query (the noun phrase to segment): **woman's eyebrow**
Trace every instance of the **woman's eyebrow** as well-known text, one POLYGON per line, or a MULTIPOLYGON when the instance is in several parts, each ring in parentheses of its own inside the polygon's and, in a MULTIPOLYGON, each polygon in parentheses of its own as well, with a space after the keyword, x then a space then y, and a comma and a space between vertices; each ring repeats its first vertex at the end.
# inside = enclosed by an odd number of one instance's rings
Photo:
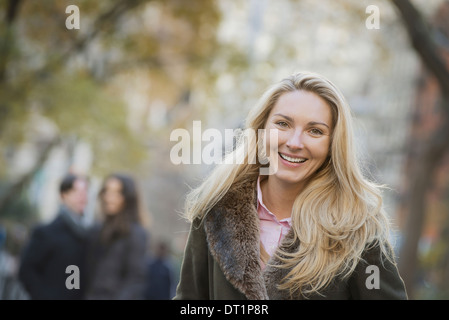
POLYGON ((277 113, 272 116, 280 116, 291 122, 294 122, 293 118, 290 117, 282 114, 281 113, 277 113))
POLYGON ((327 124, 322 122, 318 122, 312 121, 313 122, 309 122, 308 124, 313 126, 314 125, 323 125, 327 127, 329 130, 330 128, 327 124))
MULTIPOLYGON (((313 126, 316 125, 323 125, 330 129, 330 128, 326 123, 322 122, 314 121, 312 121, 307 124, 313 126)), ((286 115, 279 113, 277 113, 272 116, 280 116, 291 122, 294 122, 293 118, 290 117, 286 115)))

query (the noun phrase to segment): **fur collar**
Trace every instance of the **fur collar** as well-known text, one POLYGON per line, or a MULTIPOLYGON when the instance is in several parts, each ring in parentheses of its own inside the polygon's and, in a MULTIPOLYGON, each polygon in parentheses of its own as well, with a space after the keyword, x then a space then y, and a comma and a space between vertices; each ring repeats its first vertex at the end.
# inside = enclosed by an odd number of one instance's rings
MULTIPOLYGON (((205 216, 205 230, 210 252, 220 266, 227 280, 250 299, 260 300, 265 299, 286 299, 291 298, 286 291, 279 291, 276 286, 289 271, 275 267, 281 263, 272 257, 263 272, 260 263, 260 245, 259 218, 257 212, 257 196, 256 181, 238 186, 233 186, 214 208, 205 216)), ((286 241, 294 235, 291 230, 285 238, 282 247, 286 241)), ((287 251, 293 250, 298 246, 288 247, 287 251)))

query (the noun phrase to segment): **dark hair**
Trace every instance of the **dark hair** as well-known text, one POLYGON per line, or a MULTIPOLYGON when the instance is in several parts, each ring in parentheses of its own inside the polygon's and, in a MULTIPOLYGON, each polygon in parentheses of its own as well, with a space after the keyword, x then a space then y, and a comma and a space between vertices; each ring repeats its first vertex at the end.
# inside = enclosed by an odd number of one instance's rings
POLYGON ((76 180, 81 179, 87 181, 87 180, 85 177, 71 173, 67 173, 63 178, 60 184, 60 186, 59 190, 61 195, 73 189, 74 184, 76 180))
POLYGON ((102 209, 104 213, 103 202, 103 197, 106 187, 107 181, 111 179, 117 179, 121 184, 121 192, 124 198, 124 205, 122 210, 118 214, 112 215, 106 215, 101 234, 101 240, 105 243, 110 243, 116 239, 123 237, 129 234, 132 224, 141 224, 142 222, 140 217, 139 198, 138 191, 134 180, 130 175, 119 173, 114 173, 107 176, 99 193, 99 197, 102 209))

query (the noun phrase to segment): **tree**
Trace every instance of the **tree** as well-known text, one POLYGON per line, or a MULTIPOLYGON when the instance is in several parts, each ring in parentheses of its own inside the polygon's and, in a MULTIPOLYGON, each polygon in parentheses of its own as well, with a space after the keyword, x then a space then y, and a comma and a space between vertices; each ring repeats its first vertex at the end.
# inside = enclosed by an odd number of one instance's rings
POLYGON ((441 123, 427 136, 415 137, 414 141, 410 144, 406 176, 408 177, 409 190, 403 200, 403 204, 407 212, 407 220, 404 232, 404 238, 399 257, 399 267, 407 287, 410 297, 414 297, 414 288, 417 266, 417 253, 418 243, 421 235, 425 217, 426 203, 426 195, 431 186, 436 168, 449 149, 449 101, 449 70, 445 62, 432 30, 416 7, 409 0, 392 0, 401 15, 412 45, 426 69, 436 79, 440 90, 439 108, 441 115, 441 123))
MULTIPOLYGON (((65 27, 65 21, 68 16, 64 9, 74 1, 48 1, 40 2, 16 0, 8 0, 0 4, 0 14, 6 18, 0 25, 0 147, 3 152, 0 156, 0 179, 8 181, 10 186, 0 197, 0 212, 20 190, 26 188, 28 183, 43 164, 47 156, 55 146, 71 146, 75 140, 89 142, 95 158, 93 172, 101 174, 120 168, 136 168, 148 155, 147 141, 151 128, 129 124, 127 106, 122 95, 122 85, 116 81, 122 75, 138 69, 154 81, 170 85, 172 95, 182 97, 192 84, 185 79, 191 79, 192 70, 201 70, 201 66, 208 63, 213 52, 214 30, 219 20, 219 15, 215 2, 203 0, 186 1, 134 0, 120 0, 95 2, 83 0, 76 1, 81 17, 81 28, 70 30, 65 27), (6 170, 11 164, 11 157, 24 141, 32 142, 39 151, 34 166, 20 177, 11 177, 6 170), (56 128, 52 134, 44 136, 36 134, 35 127, 40 125, 35 118, 44 119, 56 128), (173 65, 182 65, 187 71, 183 74, 173 74, 173 65), (149 10, 160 17, 157 24, 147 20, 149 10)), ((206 72, 203 81, 209 81, 206 72)))

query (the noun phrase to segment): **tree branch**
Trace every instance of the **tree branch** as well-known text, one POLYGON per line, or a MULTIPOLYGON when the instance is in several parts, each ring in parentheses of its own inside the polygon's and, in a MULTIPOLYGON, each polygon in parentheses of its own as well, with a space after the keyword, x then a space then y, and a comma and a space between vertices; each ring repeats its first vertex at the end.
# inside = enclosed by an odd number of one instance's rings
POLYGON ((21 5, 22 0, 10 0, 8 3, 8 5, 6 13, 6 21, 8 25, 11 25, 17 16, 17 15, 20 3, 21 5))
MULTIPOLYGON (((391 0, 400 12, 410 38, 412 45, 421 58, 422 61, 426 67, 436 78, 439 84, 443 96, 449 97, 449 71, 443 59, 438 50, 438 47, 434 41, 429 27, 425 22, 421 14, 409 0, 391 0)), ((449 108, 449 106, 444 105, 443 108, 449 108)))
POLYGON ((64 56, 78 52, 85 48, 85 46, 101 32, 103 28, 108 25, 112 25, 122 16, 127 12, 135 8, 147 0, 121 0, 119 1, 97 17, 96 21, 94 23, 91 31, 87 35, 80 39, 75 42, 71 49, 68 50, 63 56, 64 56))
POLYGON ((5 78, 6 66, 10 55, 12 50, 11 51, 13 41, 12 26, 18 15, 19 6, 23 2, 20 0, 10 0, 7 5, 6 12, 6 25, 0 40, 0 83, 4 82, 5 78))
POLYGON ((10 204, 15 196, 29 184, 36 173, 42 166, 45 162, 54 146, 59 142, 59 137, 56 137, 47 144, 44 149, 39 156, 39 157, 33 167, 29 172, 25 174, 15 183, 2 195, 0 197, 0 213, 4 211, 10 204))

